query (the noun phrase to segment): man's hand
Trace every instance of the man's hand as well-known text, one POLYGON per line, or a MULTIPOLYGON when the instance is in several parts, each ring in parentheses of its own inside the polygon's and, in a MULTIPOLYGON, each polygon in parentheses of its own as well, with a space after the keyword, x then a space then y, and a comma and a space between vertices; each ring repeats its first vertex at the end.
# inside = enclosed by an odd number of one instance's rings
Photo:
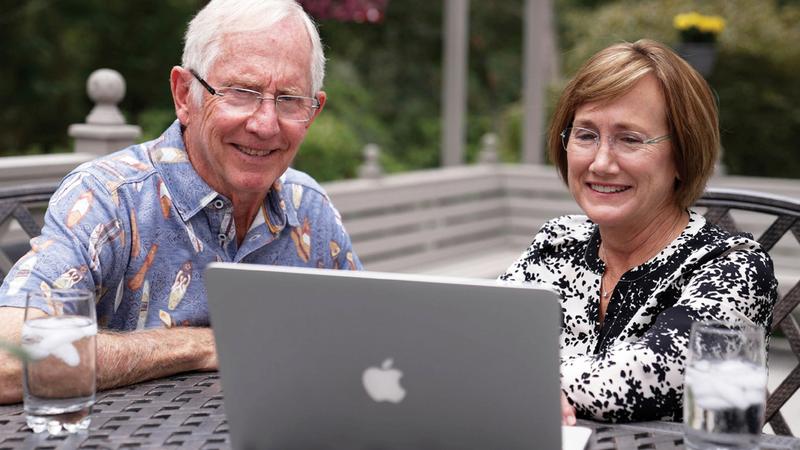
POLYGON ((574 407, 570 404, 567 398, 563 392, 561 392, 561 399, 562 421, 562 425, 576 425, 576 415, 574 407))
MULTIPOLYGON (((153 329, 122 333, 102 332, 97 335, 97 351, 96 368, 98 389, 107 389, 183 372, 196 370, 209 371, 217 369, 217 360, 213 334, 210 328, 179 327, 168 329, 153 329)), ((16 403, 22 401, 22 364, 5 351, 0 351, 0 404, 16 403)), ((24 314, 24 308, 0 307, 0 339, 15 344, 19 343, 24 314)))

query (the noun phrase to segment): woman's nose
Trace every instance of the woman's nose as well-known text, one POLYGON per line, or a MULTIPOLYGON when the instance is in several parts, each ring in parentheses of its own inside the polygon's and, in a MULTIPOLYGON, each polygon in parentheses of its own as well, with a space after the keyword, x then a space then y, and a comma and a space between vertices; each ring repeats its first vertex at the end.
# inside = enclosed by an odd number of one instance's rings
POLYGON ((612 139, 601 139, 598 140, 598 147, 594 155, 593 161, 590 166, 590 170, 599 173, 605 173, 612 172, 618 169, 617 165, 616 156, 614 152, 612 139))

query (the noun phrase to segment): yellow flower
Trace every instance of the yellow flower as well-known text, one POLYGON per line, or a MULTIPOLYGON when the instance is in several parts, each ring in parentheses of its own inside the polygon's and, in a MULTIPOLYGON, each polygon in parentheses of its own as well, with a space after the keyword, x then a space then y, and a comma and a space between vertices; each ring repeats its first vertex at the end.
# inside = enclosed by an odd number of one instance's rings
POLYGON ((693 12, 675 15, 673 22, 674 27, 682 31, 690 28, 695 25, 700 17, 699 13, 693 12))
POLYGON ((725 28, 725 20, 719 16, 707 16, 694 11, 676 15, 673 20, 673 24, 675 28, 681 31, 685 31, 695 27, 699 32, 707 33, 718 34, 725 28))
POLYGON ((698 24, 698 28, 702 31, 711 33, 718 34, 724 29, 725 25, 725 20, 718 16, 705 16, 702 21, 698 24))

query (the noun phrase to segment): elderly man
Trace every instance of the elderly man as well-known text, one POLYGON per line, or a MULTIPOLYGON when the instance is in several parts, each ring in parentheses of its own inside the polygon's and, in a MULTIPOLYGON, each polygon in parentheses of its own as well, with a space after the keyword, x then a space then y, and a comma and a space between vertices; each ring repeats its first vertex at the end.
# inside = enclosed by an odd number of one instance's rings
MULTIPOLYGON (((312 21, 293 0, 212 0, 188 25, 182 64, 171 69, 170 81, 177 119, 158 139, 126 149, 80 166, 65 178, 50 202, 42 235, 31 241, 32 250, 17 262, 0 289, 0 339, 18 340, 27 292, 71 287, 95 291, 99 326, 124 333, 103 331, 98 336, 98 387, 109 388, 189 370, 215 370, 217 364, 202 275, 208 262, 222 261, 349 269, 362 268, 336 211, 320 186, 309 176, 288 168, 308 129, 325 104, 326 94, 320 90, 324 74, 324 57, 318 33, 312 21)), ((0 358, 0 404, 21 400, 21 366, 4 354, 0 358)))

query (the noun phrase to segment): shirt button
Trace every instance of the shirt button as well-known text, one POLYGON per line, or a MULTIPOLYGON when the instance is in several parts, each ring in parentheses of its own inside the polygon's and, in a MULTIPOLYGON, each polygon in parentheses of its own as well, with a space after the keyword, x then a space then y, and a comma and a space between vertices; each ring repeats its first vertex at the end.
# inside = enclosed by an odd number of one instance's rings
POLYGON ((225 205, 224 201, 220 199, 216 199, 213 203, 214 208, 219 209, 217 210, 223 209, 225 205))

